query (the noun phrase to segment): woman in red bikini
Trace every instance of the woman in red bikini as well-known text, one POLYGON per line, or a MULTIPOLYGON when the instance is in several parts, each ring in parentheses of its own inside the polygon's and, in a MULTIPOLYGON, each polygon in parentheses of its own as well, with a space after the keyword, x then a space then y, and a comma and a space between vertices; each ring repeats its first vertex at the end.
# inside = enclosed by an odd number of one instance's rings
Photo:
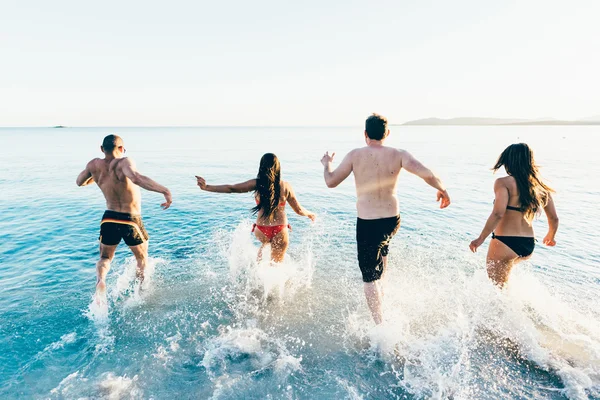
POLYGON ((558 217, 551 194, 553 190, 542 182, 531 150, 527 144, 519 143, 508 146, 503 152, 492 170, 496 171, 503 166, 509 176, 497 179, 494 185, 495 198, 493 210, 479 237, 471 242, 470 248, 474 253, 491 233, 492 237, 487 254, 487 271, 490 278, 496 285, 503 287, 507 282, 513 265, 523 260, 530 258, 535 246, 534 232, 531 221, 544 210, 547 217, 549 227, 547 235, 543 238, 543 243, 548 246, 556 246, 555 237, 558 227, 558 217))
POLYGON ((262 155, 257 178, 233 185, 208 185, 203 177, 196 176, 198 185, 202 190, 220 193, 243 193, 254 191, 256 206, 251 210, 258 216, 253 228, 253 232, 262 245, 259 251, 259 259, 261 256, 263 247, 271 243, 271 258, 274 263, 283 261, 289 242, 288 225, 285 207, 287 202, 298 215, 305 216, 314 221, 315 215, 302 207, 297 199, 290 183, 281 180, 280 165, 278 158, 272 153, 262 155))

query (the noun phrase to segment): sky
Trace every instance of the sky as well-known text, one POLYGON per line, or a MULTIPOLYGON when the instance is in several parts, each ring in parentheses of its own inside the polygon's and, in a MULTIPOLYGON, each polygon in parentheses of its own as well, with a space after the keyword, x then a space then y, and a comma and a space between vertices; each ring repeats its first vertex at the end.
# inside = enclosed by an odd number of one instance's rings
POLYGON ((576 119, 600 115, 600 0, 461 0, 329 1, 325 0, 185 1, 127 1, 1 0, 0 5, 0 126, 309 126, 360 125, 372 111, 387 116, 392 124, 428 117, 483 117, 576 119))

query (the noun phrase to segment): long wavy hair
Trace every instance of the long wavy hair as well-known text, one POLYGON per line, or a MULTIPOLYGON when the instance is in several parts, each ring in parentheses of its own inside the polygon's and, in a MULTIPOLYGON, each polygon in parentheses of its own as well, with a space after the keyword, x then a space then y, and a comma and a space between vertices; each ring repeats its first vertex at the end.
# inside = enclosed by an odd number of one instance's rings
POLYGON ((527 220, 531 221, 535 216, 540 214, 542 209, 547 205, 550 195, 554 190, 542 182, 538 167, 535 162, 533 152, 527 144, 523 143, 517 143, 509 146, 503 151, 492 169, 495 173, 500 167, 504 166, 507 173, 515 178, 519 194, 520 207, 527 220))
POLYGON ((257 205, 252 210, 255 214, 262 210, 262 216, 271 219, 279 203, 281 187, 280 183, 281 179, 280 164, 276 155, 271 153, 266 153, 261 157, 257 178, 256 188, 254 192, 259 201, 257 205))

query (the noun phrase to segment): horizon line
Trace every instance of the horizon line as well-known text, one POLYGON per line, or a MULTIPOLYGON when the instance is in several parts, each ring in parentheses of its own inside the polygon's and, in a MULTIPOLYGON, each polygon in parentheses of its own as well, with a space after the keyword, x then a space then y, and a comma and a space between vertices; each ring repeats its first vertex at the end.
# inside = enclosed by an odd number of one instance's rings
MULTIPOLYGON (((93 125, 89 126, 77 125, 72 126, 62 125, 57 125, 53 126, 47 125, 36 125, 34 126, 20 125, 18 126, 0 126, 0 129, 29 128, 42 129, 61 129, 84 128, 99 128, 97 129, 112 128, 347 128, 354 128, 360 125, 93 125)), ((403 124, 389 124, 391 125, 398 126, 403 124)))

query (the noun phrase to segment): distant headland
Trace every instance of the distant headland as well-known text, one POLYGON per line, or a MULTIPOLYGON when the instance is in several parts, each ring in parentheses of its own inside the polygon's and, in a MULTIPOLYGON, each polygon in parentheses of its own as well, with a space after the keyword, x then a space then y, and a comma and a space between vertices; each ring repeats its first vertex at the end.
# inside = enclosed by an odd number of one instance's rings
POLYGON ((406 122, 400 125, 426 125, 469 126, 494 125, 600 125, 600 116, 571 121, 567 120, 558 120, 550 118, 538 119, 534 120, 520 119, 485 118, 471 117, 452 118, 448 119, 430 118, 415 120, 406 122))
POLYGON ((58 126, 53 126, 53 128, 66 128, 66 126, 60 125, 56 125, 58 126))

